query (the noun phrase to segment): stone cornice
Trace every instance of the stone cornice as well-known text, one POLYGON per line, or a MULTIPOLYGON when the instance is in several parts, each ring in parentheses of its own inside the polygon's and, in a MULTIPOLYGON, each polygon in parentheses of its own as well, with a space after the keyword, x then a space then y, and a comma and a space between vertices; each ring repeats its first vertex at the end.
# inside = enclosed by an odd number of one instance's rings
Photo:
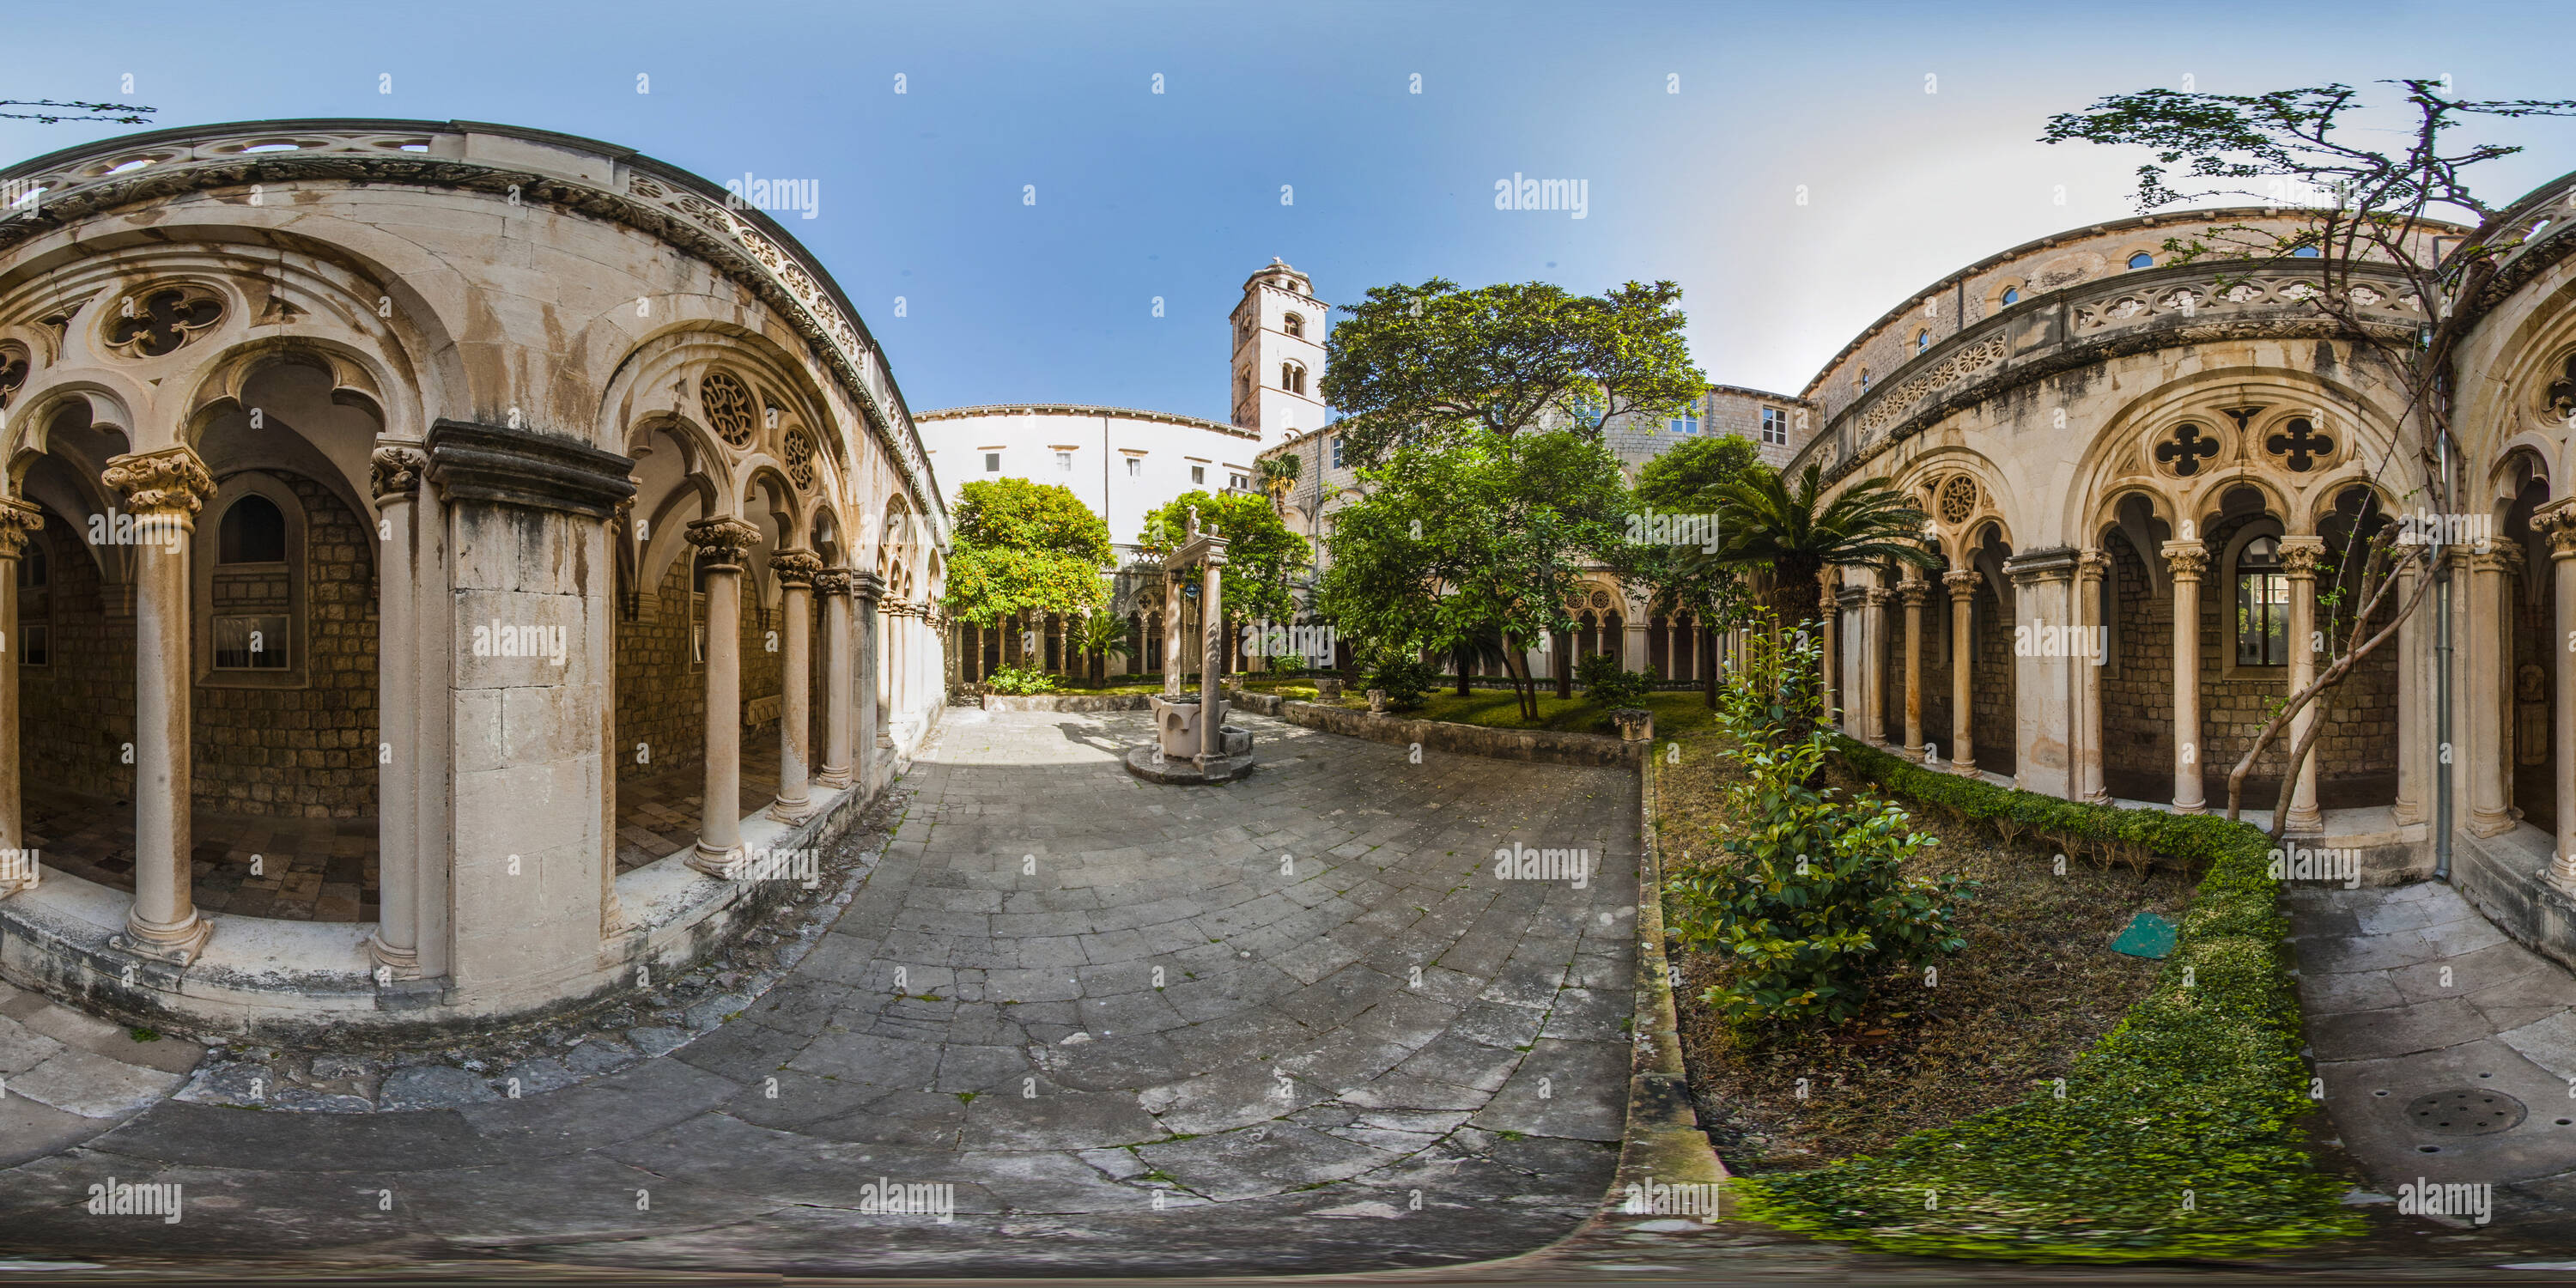
POLYGON ((872 572, 854 569, 850 575, 851 592, 862 605, 872 605, 881 599, 884 593, 885 585, 883 578, 872 572))
POLYGON ((444 419, 434 423, 427 441, 427 478, 450 500, 473 500, 553 510, 603 519, 616 513, 618 504, 634 495, 633 459, 568 438, 444 419))
POLYGON ((703 260, 757 296, 805 338, 817 358, 862 409, 869 426, 931 519, 939 544, 947 542, 947 511, 907 407, 876 342, 840 288, 814 257, 768 215, 754 208, 729 209, 723 186, 620 146, 551 132, 490 123, 339 118, 210 124, 121 136, 68 148, 0 170, 0 182, 32 187, 37 199, 0 217, 0 252, 97 215, 212 189, 311 181, 471 190, 598 218, 643 232, 703 260), (284 150, 249 153, 246 148, 280 145, 284 150))
POLYGON ((2067 580, 2074 574, 2078 561, 2078 551, 2067 545, 2026 551, 2006 560, 2002 566, 2006 576, 2018 584, 2067 580))

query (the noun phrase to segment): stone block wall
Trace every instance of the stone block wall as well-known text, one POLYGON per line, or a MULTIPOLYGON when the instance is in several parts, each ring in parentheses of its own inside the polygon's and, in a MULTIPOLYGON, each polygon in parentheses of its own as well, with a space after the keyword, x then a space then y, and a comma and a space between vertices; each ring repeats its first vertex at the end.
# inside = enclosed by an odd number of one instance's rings
POLYGON ((130 615, 112 619, 106 614, 100 570, 85 545, 84 528, 47 511, 43 530, 33 538, 45 546, 49 587, 21 593, 20 623, 44 620, 50 625, 50 664, 20 667, 22 770, 30 781, 119 800, 131 800, 135 768, 124 762, 123 749, 134 739, 135 623, 130 615))
POLYGON ((376 544, 372 530, 326 487, 306 477, 270 470, 295 493, 304 514, 304 615, 291 626, 307 683, 299 689, 198 684, 193 691, 194 797, 198 808, 212 812, 261 816, 350 819, 372 817, 376 809, 378 720, 376 544))
MULTIPOLYGON (((621 780, 646 777, 703 760, 705 707, 704 670, 692 660, 693 623, 697 619, 686 554, 672 560, 658 587, 647 595, 656 601, 653 611, 616 622, 617 777, 621 780), (638 763, 635 753, 638 742, 650 747, 650 763, 638 763)), ((740 627, 740 699, 746 708, 757 699, 778 697, 783 691, 785 628, 779 607, 762 609, 749 567, 745 569, 740 627), (779 651, 770 652, 769 641, 775 631, 779 651)), ((809 697, 816 715, 811 754, 818 773, 823 749, 820 715, 824 639, 819 612, 808 638, 813 653, 809 697)), ((774 719, 746 732, 747 739, 777 738, 778 726, 774 719)))
POLYGON ((2011 774, 2017 769, 2016 659, 2013 652, 2012 613, 2013 596, 2009 587, 1997 588, 1991 580, 1978 593, 1973 637, 1976 649, 1971 676, 1971 713, 1974 759, 1983 771, 2011 774))
POLYGON ((2172 626, 2169 601, 2155 597, 2146 560, 2123 535, 2115 531, 2106 540, 2114 607, 2110 615, 2113 659, 2101 680, 2105 773, 2116 795, 2123 790, 2117 779, 2125 772, 2152 784, 2158 774, 2166 777, 2166 789, 2157 799, 2170 797, 2170 777, 2174 764, 2172 682, 2172 626))

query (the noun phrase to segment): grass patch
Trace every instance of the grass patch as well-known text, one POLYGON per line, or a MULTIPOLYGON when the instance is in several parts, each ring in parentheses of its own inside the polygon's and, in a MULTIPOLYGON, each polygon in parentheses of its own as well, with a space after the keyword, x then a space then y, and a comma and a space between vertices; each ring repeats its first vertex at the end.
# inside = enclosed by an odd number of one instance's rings
POLYGON ((2284 967, 2284 922, 2267 868, 2270 843, 2256 828, 2223 820, 2064 802, 1923 769, 1882 752, 1844 741, 1838 751, 1853 769, 1924 809, 1934 827, 1961 837, 1978 828, 2109 860, 2161 856, 2202 874, 2181 923, 2178 944, 2146 993, 2101 1040, 2072 1059, 2062 1100, 2052 1084, 1954 1124, 1916 1131, 1867 1156, 1847 1157, 1812 1171, 1751 1176, 1735 1184, 1741 1215, 1795 1231, 1899 1253, 2006 1259, 2114 1261, 2260 1254, 2361 1233, 2362 1219, 2337 1202, 2346 1185, 2311 1167, 2299 1123, 2311 1111, 2295 995, 2284 967))
MULTIPOLYGON (((1538 700, 1540 719, 1534 724, 1520 718, 1516 697, 1507 689, 1476 689, 1464 698, 1449 690, 1427 696, 1422 706, 1412 711, 1393 713, 1405 718, 1435 720, 1504 729, 1540 729, 1566 732, 1615 733, 1605 709, 1579 696, 1562 700, 1543 688, 1538 700)), ((1701 692, 1676 690, 1652 692, 1639 704, 1654 713, 1657 741, 1711 730, 1714 720, 1701 692)), ((1366 708, 1365 694, 1353 699, 1346 690, 1345 705, 1366 708)))

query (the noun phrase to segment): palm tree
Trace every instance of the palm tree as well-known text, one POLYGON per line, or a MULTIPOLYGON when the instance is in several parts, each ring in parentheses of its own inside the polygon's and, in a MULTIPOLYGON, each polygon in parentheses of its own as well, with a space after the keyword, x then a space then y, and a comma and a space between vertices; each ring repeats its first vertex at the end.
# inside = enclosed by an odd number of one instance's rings
POLYGON ((1923 544, 1920 535, 1928 518, 1883 476, 1862 480, 1820 506, 1821 466, 1812 462, 1797 480, 1794 492, 1779 475, 1765 471, 1717 487, 1724 536, 1716 558, 1729 567, 1768 569, 1772 577, 1767 599, 1775 623, 1785 628, 1817 617, 1823 570, 1830 566, 1867 566, 1891 559, 1926 569, 1940 568, 1943 561, 1923 544))
POLYGON ((1258 462, 1258 472, 1263 484, 1273 499, 1274 507, 1284 516, 1284 506, 1286 497, 1301 475, 1302 459, 1297 453, 1284 453, 1258 462))

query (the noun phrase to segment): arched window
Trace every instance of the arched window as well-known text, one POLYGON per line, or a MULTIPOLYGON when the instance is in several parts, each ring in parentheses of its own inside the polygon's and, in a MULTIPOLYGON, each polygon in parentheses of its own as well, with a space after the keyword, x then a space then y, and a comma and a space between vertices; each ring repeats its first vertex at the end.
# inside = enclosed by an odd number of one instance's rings
POLYGON ((1283 324, 1285 332, 1288 336, 1295 338, 1302 338, 1304 333, 1304 323, 1302 317, 1294 312, 1285 315, 1283 324))
POLYGON ((2001 297, 2001 303, 2007 307, 2018 303, 2020 299, 2020 293, 2017 287, 2007 287, 2001 297))
POLYGON ((1918 354, 1927 350, 1931 339, 1929 329, 1918 330, 1915 340, 1915 349, 1918 354))
POLYGON ((252 494, 240 497, 227 511, 220 524, 218 562, 222 564, 280 563, 286 560, 286 520, 276 504, 264 496, 252 494))
POLYGON ((2237 595, 2238 666, 2285 666, 2288 660, 2287 621, 2290 598, 2289 582, 2280 562, 2276 537, 2262 536, 2249 541, 2239 552, 2235 572, 2237 595))
POLYGON ((2133 270, 2151 268, 2154 263, 2153 255, 2146 252, 2139 252, 2132 255, 2127 262, 2127 267, 2133 270))
POLYGON ((1871 385, 1871 375, 1867 367, 1862 367, 1859 373, 1859 387, 1862 392, 1866 392, 1871 385))
POLYGON ((1293 362, 1282 362, 1280 388, 1291 392, 1301 394, 1305 393, 1305 371, 1303 367, 1293 362))
POLYGON ((2320 248, 2313 245, 2306 245, 2295 248, 2291 253, 2293 257, 2306 258, 2317 258, 2321 256, 2320 248))

